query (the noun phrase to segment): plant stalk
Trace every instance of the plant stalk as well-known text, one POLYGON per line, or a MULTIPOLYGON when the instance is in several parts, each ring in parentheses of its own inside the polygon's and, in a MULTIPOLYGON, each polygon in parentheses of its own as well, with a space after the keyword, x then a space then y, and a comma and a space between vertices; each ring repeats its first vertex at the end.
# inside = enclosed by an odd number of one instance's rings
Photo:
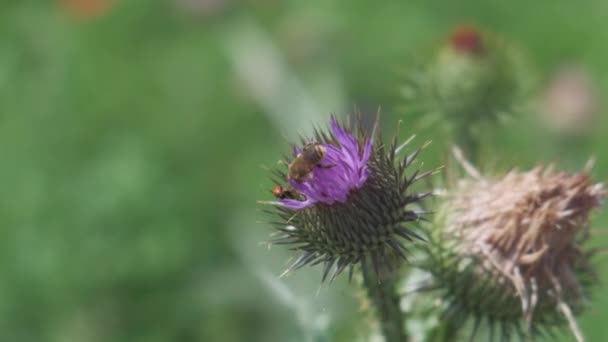
POLYGON ((381 330, 386 342, 403 342, 408 340, 404 329, 404 316, 400 309, 399 303, 400 299, 396 287, 398 278, 396 272, 382 269, 378 270, 366 266, 366 262, 362 262, 362 268, 363 284, 367 291, 367 295, 375 310, 380 323, 381 330))

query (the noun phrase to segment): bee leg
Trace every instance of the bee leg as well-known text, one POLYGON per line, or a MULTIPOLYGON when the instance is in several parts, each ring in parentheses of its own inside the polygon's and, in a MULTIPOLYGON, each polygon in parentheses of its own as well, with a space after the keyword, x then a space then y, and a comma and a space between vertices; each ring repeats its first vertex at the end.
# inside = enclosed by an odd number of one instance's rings
POLYGON ((323 165, 320 164, 316 166, 323 169, 327 169, 332 168, 336 166, 336 164, 323 165))

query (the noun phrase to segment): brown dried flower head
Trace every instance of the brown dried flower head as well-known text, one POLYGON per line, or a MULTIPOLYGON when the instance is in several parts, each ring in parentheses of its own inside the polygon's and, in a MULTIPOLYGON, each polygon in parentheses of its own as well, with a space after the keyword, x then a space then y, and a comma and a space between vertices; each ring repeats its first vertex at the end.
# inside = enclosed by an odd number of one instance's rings
POLYGON ((465 164, 474 176, 460 181, 450 195, 446 209, 442 240, 451 241, 451 251, 461 258, 475 260, 474 273, 480 276, 488 276, 489 282, 501 288, 505 296, 504 301, 497 300, 496 305, 505 305, 515 299, 521 303, 521 313, 504 314, 504 307, 500 315, 491 320, 498 321, 522 316, 530 329, 537 323, 555 322, 557 313, 568 322, 570 328, 578 339, 582 338, 573 316, 573 310, 578 310, 583 302, 585 290, 581 275, 593 275, 588 254, 580 245, 589 235, 589 217, 592 210, 599 206, 605 192, 602 183, 594 184, 586 171, 574 174, 556 171, 551 167, 538 167, 526 172, 511 171, 501 178, 491 179, 481 177, 471 165, 465 164))

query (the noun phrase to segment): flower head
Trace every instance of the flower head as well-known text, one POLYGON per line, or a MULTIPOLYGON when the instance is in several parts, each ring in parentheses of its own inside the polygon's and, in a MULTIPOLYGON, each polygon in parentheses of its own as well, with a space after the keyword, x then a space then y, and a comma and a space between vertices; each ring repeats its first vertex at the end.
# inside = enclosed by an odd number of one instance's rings
POLYGON ((385 146, 378 138, 378 121, 370 137, 365 132, 357 119, 352 131, 332 117, 329 132, 317 131, 313 142, 304 139, 302 147, 295 147, 292 159, 285 162, 288 166, 287 172, 277 169, 275 181, 284 192, 279 194, 279 201, 270 203, 277 209, 271 213, 281 218, 276 224, 279 235, 272 243, 279 244, 290 244, 300 255, 285 272, 310 264, 324 263, 323 280, 331 273, 331 280, 349 266, 351 271, 359 263, 364 266, 369 263, 376 270, 392 267, 400 259, 405 257, 406 250, 403 241, 411 241, 417 236, 411 229, 411 225, 420 219, 424 211, 410 207, 429 194, 410 193, 410 185, 435 171, 421 173, 415 171, 408 175, 410 166, 419 153, 420 149, 400 158, 399 154, 406 147, 407 142, 398 147, 396 137, 390 146, 385 146), (299 165, 302 158, 308 158, 305 164, 299 165))
POLYGON ((421 53, 406 70, 400 91, 404 102, 404 109, 419 112, 424 115, 425 122, 438 122, 454 134, 457 142, 463 144, 460 140, 464 137, 479 135, 486 124, 493 124, 520 110, 528 101, 528 93, 533 75, 520 50, 496 34, 471 25, 461 25, 452 30, 436 48, 421 53))
POLYGON ((455 28, 450 37, 451 44, 454 49, 461 52, 475 55, 482 53, 483 49, 483 41, 482 34, 479 29, 474 26, 468 25, 462 25, 455 28))
POLYGON ((112 0, 62 0, 61 3, 62 7, 70 14, 80 19, 92 19, 99 16, 103 14, 109 10, 112 4, 112 0))
MULTIPOLYGON (((319 202, 330 205, 336 202, 345 203, 351 191, 361 188, 365 183, 369 175, 367 164, 370 158, 372 150, 371 140, 367 138, 360 144, 357 138, 340 126, 335 117, 331 117, 331 132, 335 140, 321 144, 326 152, 320 164, 312 169, 310 177, 300 181, 289 179, 289 184, 306 198, 302 201, 286 198, 281 200, 286 206, 296 210, 312 206, 319 202)), ((301 152, 300 148, 294 147, 294 154, 296 158, 301 152)))
POLYGON ((463 312, 472 315, 478 322, 485 319, 491 324, 497 324, 510 331, 511 326, 521 333, 521 324, 527 326, 532 333, 539 333, 539 329, 566 322, 578 339, 580 335, 573 315, 581 310, 589 286, 594 274, 589 261, 590 253, 582 248, 581 243, 588 234, 590 212, 599 206, 605 193, 602 184, 594 184, 586 172, 575 174, 556 172, 551 168, 538 167, 528 172, 513 171, 500 178, 491 179, 483 178, 462 180, 450 194, 433 236, 430 261, 426 267, 437 279, 437 283, 447 293, 448 310, 458 311, 460 319, 468 317, 463 312))
POLYGON ((574 137, 588 135, 593 128, 599 111, 599 103, 597 95, 597 87, 592 76, 589 71, 580 66, 574 65, 560 68, 553 76, 542 95, 540 111, 542 118, 549 129, 563 136, 574 137))

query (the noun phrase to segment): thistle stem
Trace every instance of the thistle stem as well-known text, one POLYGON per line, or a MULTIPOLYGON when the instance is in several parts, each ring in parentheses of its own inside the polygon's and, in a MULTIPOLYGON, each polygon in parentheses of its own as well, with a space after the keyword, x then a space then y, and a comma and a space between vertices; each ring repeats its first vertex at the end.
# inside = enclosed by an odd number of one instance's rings
POLYGON ((367 267, 363 261, 362 268, 363 284, 367 291, 367 295, 373 306, 380 322, 381 331, 384 337, 386 342, 399 342, 408 341, 404 329, 404 318, 399 305, 399 297, 396 286, 397 281, 397 277, 395 272, 383 270, 371 269, 367 267))

